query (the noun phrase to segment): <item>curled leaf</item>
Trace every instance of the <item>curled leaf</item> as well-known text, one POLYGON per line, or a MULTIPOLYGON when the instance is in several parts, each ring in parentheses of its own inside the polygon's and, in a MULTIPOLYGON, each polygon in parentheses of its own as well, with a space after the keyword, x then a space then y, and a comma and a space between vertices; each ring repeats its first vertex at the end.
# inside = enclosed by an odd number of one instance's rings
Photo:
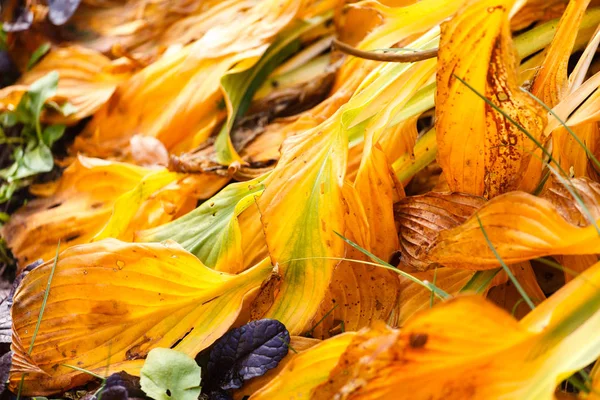
POLYGON ((549 255, 575 255, 600 253, 600 236, 595 226, 578 227, 566 221, 553 204, 544 199, 521 192, 510 192, 488 202, 473 216, 464 223, 454 228, 441 232, 437 240, 427 248, 427 260, 451 267, 478 269, 495 268, 498 264, 498 260, 485 238, 482 230, 484 230, 500 257, 508 264, 515 263, 549 255))
POLYGON ((136 233, 136 241, 143 242, 157 242, 169 239, 176 241, 189 251, 194 254, 206 265, 217 270, 234 273, 242 270, 243 258, 243 252, 242 233, 240 229, 238 218, 242 212, 252 205, 264 190, 263 177, 250 181, 230 184, 217 194, 203 203, 197 208, 184 216, 170 223, 136 233))
POLYGON ((395 217, 399 227, 400 245, 402 252, 402 264, 422 271, 429 268, 430 264, 427 260, 427 248, 436 241, 441 231, 456 227, 465 221, 486 202, 483 198, 471 195, 456 193, 441 193, 431 192, 424 195, 407 197, 395 205, 395 217))

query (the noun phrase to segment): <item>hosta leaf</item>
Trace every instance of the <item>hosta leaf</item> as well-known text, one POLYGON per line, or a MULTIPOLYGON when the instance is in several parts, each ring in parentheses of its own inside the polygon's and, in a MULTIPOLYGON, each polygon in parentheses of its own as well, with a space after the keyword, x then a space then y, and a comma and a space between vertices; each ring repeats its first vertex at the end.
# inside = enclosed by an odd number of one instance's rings
POLYGON ((76 244, 87 243, 105 228, 103 235, 115 235, 130 240, 134 230, 147 228, 167 222, 176 217, 181 210, 187 211, 194 206, 188 204, 189 198, 204 198, 213 194, 223 183, 222 178, 210 175, 182 178, 178 174, 139 167, 130 164, 79 157, 64 173, 57 182, 35 187, 36 193, 44 198, 33 200, 16 212, 2 230, 8 244, 23 266, 39 257, 46 260, 54 255, 57 241, 61 240, 63 249, 76 244), (179 180, 161 188, 175 178, 179 180))
POLYGON ((250 398, 252 400, 287 400, 291 398, 299 399, 311 399, 311 390, 326 380, 330 371, 337 363, 339 357, 350 343, 355 334, 348 332, 322 342, 294 356, 285 366, 276 377, 265 386, 253 394, 250 398))
POLYGON ((490 248, 483 234, 482 229, 486 231, 487 236, 504 262, 510 264, 548 255, 575 255, 600 253, 600 237, 594 225, 579 227, 571 224, 564 219, 554 205, 544 199, 521 192, 511 192, 490 201, 480 208, 476 215, 457 227, 441 232, 437 240, 426 250, 428 261, 439 263, 446 266, 476 269, 488 269, 497 266, 498 260, 490 248))
POLYGON ((93 240, 99 240, 107 238, 112 238, 123 239, 123 235, 125 231, 141 205, 146 200, 153 194, 167 185, 182 177, 182 175, 165 170, 160 170, 146 175, 141 180, 134 188, 120 196, 116 201, 113 207, 113 211, 111 217, 101 231, 96 234, 93 240))
POLYGON ((131 74, 131 68, 113 68, 110 59, 100 53, 83 47, 73 46, 53 49, 37 64, 20 78, 16 85, 10 86, 0 90, 0 109, 8 108, 10 105, 15 106, 19 101, 23 93, 37 80, 55 70, 59 77, 57 90, 55 94, 57 98, 66 99, 74 108, 76 112, 66 115, 59 113, 50 113, 42 114, 42 120, 46 122, 59 123, 72 123, 91 115, 107 101, 115 90, 118 84, 128 79, 131 74))
POLYGON ((16 212, 2 230, 2 235, 22 266, 39 258, 47 260, 54 256, 57 241, 61 240, 63 249, 67 246, 88 242, 99 231, 109 218, 113 204, 120 195, 132 189, 149 170, 125 164, 108 162, 102 160, 79 157, 64 173, 62 178, 57 182, 38 189, 44 198, 33 200, 16 212))
POLYGON ((430 0, 414 2, 408 2, 402 7, 391 7, 382 2, 371 0, 364 0, 352 6, 357 7, 367 8, 376 10, 383 20, 383 24, 373 30, 359 45, 363 50, 371 50, 390 47, 399 42, 414 34, 424 32, 439 24, 444 20, 452 16, 461 6, 465 1, 460 0, 456 1, 430 0))
POLYGON ((140 382, 142 390, 150 397, 155 400, 170 400, 171 398, 185 400, 196 400, 200 393, 200 375, 201 370, 192 357, 178 351, 166 348, 154 348, 149 352, 143 367, 141 368, 140 382))
POLYGON ((550 107, 556 106, 563 98, 568 86, 568 72, 567 74, 568 63, 577 35, 579 26, 590 0, 577 0, 570 2, 559 22, 554 38, 552 42, 545 52, 545 58, 543 63, 537 72, 532 85, 531 92, 539 98, 550 107))
POLYGON ((266 189, 258 201, 270 256, 273 264, 278 266, 283 279, 274 303, 264 317, 280 320, 292 334, 298 334, 304 331, 316 312, 325 295, 336 261, 321 258, 329 256, 338 257, 343 255, 344 244, 334 233, 344 231, 341 189, 345 170, 347 142, 339 128, 337 114, 317 127, 287 139, 283 146, 281 159, 269 179, 266 189))
POLYGON ((441 193, 431 192, 424 195, 407 197, 395 205, 395 217, 399 225, 400 247, 402 251, 402 264, 420 270, 429 269, 430 262, 426 260, 428 247, 436 241, 441 231, 456 227, 465 221, 486 202, 483 198, 466 194, 454 193, 441 193))
POLYGON ((556 385, 579 368, 594 360, 600 352, 600 341, 593 333, 600 323, 600 315, 596 306, 600 298, 596 289, 600 273, 600 263, 557 293, 557 299, 549 298, 518 324, 510 315, 478 297, 463 297, 453 299, 428 311, 416 315, 399 331, 379 326, 358 333, 330 374, 329 380, 313 391, 313 399, 330 399, 337 395, 341 398, 364 399, 392 398, 397 399, 429 398, 437 399, 492 398, 552 399, 556 385))
MULTIPOLYGON (((525 301, 523 296, 515 286, 514 282, 508 278, 506 272, 501 271, 490 286, 494 286, 487 292, 487 298, 497 305, 513 315, 516 319, 520 319, 532 310, 525 301), (503 280, 504 282, 498 284, 498 280, 503 280)), ((516 280, 523 289, 526 295, 534 305, 538 305, 547 298, 539 285, 535 274, 529 262, 523 262, 514 264, 509 267, 516 280)))
POLYGON ((23 394, 46 394, 76 386, 90 379, 89 375, 60 365, 66 363, 103 374, 107 364, 117 370, 124 368, 122 364, 144 358, 152 348, 171 347, 192 356, 208 346, 226 331, 235 320, 247 293, 258 286, 271 272, 272 266, 266 261, 239 275, 230 275, 209 269, 174 242, 158 244, 128 244, 111 239, 65 249, 59 256, 43 317, 31 355, 25 353, 30 343, 41 305, 43 292, 52 266, 52 261, 40 266, 25 277, 16 294, 12 311, 14 361, 11 376, 11 387, 15 389, 25 371, 23 394))
POLYGON ((543 132, 546 116, 545 110, 532 99, 518 88, 515 51, 512 42, 508 19, 514 0, 490 0, 472 3, 450 21, 443 24, 439 58, 440 66, 437 76, 436 111, 436 125, 438 144, 438 159, 451 190, 490 198, 516 188, 523 177, 533 150, 538 147, 527 136, 481 99, 477 93, 483 95, 505 112, 540 142, 544 142, 543 132), (474 89, 472 90, 456 77, 461 79, 474 89))
POLYGON ((555 179, 550 180, 539 197, 545 198, 553 204, 562 217, 572 224, 578 226, 588 226, 590 221, 586 218, 588 214, 595 220, 600 219, 600 184, 587 178, 569 179, 569 184, 571 188, 577 195, 580 199, 581 203, 575 200, 573 196, 566 187, 555 179))
POLYGON ((239 328, 234 329, 226 334, 216 342, 210 353, 205 380, 205 387, 224 390, 239 389, 245 381, 263 375, 268 371, 276 367, 283 358, 287 355, 290 342, 290 337, 286 327, 277 320, 261 319, 263 320, 252 321, 239 328))
POLYGON ((162 57, 133 76, 126 85, 120 86, 111 102, 97 112, 89 125, 75 143, 75 150, 96 156, 116 156, 127 157, 130 150, 128 146, 129 140, 135 133, 158 138, 170 152, 178 153, 192 149, 205 141, 216 126, 226 116, 219 106, 222 99, 220 88, 221 78, 238 63, 251 62, 262 55, 277 33, 290 23, 301 9, 302 3, 297 0, 278 0, 273 2, 261 2, 249 8, 244 2, 231 2, 218 7, 208 7, 205 11, 207 20, 214 24, 203 25, 205 29, 187 40, 189 44, 168 57, 162 57))
POLYGON ((182 217, 168 224, 136 233, 136 241, 143 242, 157 242, 169 239, 173 240, 182 245, 185 249, 194 254, 206 265, 217 270, 234 273, 240 271, 243 262, 242 233, 239 226, 238 217, 242 212, 252 205, 264 189, 264 177, 250 181, 230 184, 217 194, 203 203, 199 207, 182 217))
MULTIPOLYGON (((424 287, 408 279, 400 277, 400 291, 398 300, 399 306, 399 325, 402 326, 407 320, 420 311, 431 308, 431 291, 424 287)), ((473 276, 474 272, 469 270, 445 268, 441 267, 434 270, 412 273, 411 275, 422 281, 434 282, 435 275, 435 285, 449 294, 454 295, 460 292, 461 290, 473 276)), ((436 304, 438 300, 434 298, 436 304)))
MULTIPOLYGON (((354 331, 366 326, 377 320, 387 320, 397 303, 399 281, 396 274, 376 266, 364 264, 359 261, 371 262, 370 258, 351 246, 346 245, 346 260, 342 260, 335 268, 329 288, 319 310, 314 318, 313 327, 309 332, 314 337, 330 337, 336 329, 346 331, 354 331)), ((346 183, 343 188, 345 215, 344 219, 346 228, 343 236, 367 249, 373 249, 372 242, 376 240, 372 232, 377 230, 377 224, 371 227, 357 190, 346 183)), ((393 237, 377 238, 380 242, 376 247, 377 251, 385 250, 385 245, 396 242, 397 238, 395 232, 393 237)), ((387 200, 382 197, 382 203, 387 200)))
POLYGON ((240 163, 241 159, 231 141, 230 134, 235 120, 245 114, 255 93, 273 70, 287 58, 296 52, 300 46, 299 36, 317 24, 323 22, 324 18, 316 18, 311 21, 298 21, 278 34, 274 41, 255 64, 242 67, 238 66, 232 71, 221 78, 221 86, 223 91, 228 112, 228 118, 218 135, 215 143, 216 153, 218 162, 228 165, 236 161, 240 163))

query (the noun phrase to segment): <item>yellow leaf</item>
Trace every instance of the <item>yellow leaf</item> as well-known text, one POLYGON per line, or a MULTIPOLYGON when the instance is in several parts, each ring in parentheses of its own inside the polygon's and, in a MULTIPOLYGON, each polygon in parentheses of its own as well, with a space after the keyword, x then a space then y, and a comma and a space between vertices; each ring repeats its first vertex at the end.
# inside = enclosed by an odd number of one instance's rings
POLYGON ((344 228, 341 189, 345 171, 347 142, 338 125, 337 113, 332 118, 315 128, 288 138, 282 147, 282 157, 266 184, 266 188, 258 202, 270 257, 274 265, 278 266, 283 279, 280 290, 265 317, 281 320, 292 334, 302 333, 308 326, 323 299, 337 261, 322 258, 343 256, 344 243, 334 232, 343 232, 344 228))
POLYGON ((163 170, 159 171, 130 164, 108 161, 80 156, 65 171, 62 177, 56 182, 35 187, 36 194, 45 198, 32 200, 16 212, 2 230, 2 234, 23 268, 29 263, 41 258, 47 260, 54 255, 56 244, 60 239, 63 249, 75 245, 89 242, 105 228, 103 236, 116 235, 123 239, 131 240, 135 230, 148 228, 165 223, 194 207, 196 199, 209 197, 225 183, 222 177, 207 175, 186 177, 163 170), (164 185, 179 177, 179 181, 164 185))
POLYGON ((112 215, 100 232, 95 235, 93 239, 95 241, 107 238, 123 239, 123 235, 129 224, 134 217, 137 210, 145 200, 146 200, 154 193, 165 186, 182 177, 182 175, 165 170, 161 170, 151 173, 143 177, 139 183, 132 189, 119 197, 114 204, 112 215))
MULTIPOLYGON (((428 289, 406 278, 400 277, 400 294, 398 299, 399 305, 399 325, 401 326, 414 315, 420 311, 430 308, 431 300, 431 291, 428 289)), ((445 268, 441 267, 434 270, 434 269, 422 272, 411 273, 414 277, 422 281, 434 282, 435 275, 435 286, 443 290, 450 295, 454 295, 458 293, 472 277, 474 272, 469 270, 445 268)), ((438 299, 434 298, 436 304, 438 299)))
POLYGON ((554 38, 552 42, 545 52, 545 58, 541 67, 537 72, 533 82, 531 92, 543 101, 547 106, 552 107, 556 106, 563 98, 568 86, 568 75, 567 71, 568 63, 578 32, 578 28, 581 23, 582 18, 590 0, 576 0, 570 1, 558 25, 554 38))
POLYGON ((11 388, 16 389, 25 371, 23 393, 41 395, 53 393, 83 384, 90 379, 89 375, 61 365, 65 363, 103 374, 107 365, 144 358, 150 349, 157 347, 172 347, 193 356, 224 334, 236 318, 246 294, 259 286, 272 270, 268 259, 240 275, 228 275, 207 268, 195 257, 173 242, 158 244, 130 244, 111 239, 101 241, 69 248, 60 254, 40 327, 31 354, 27 354, 41 307, 44 292, 53 264, 51 260, 29 273, 24 279, 15 295, 12 311, 14 357, 21 362, 13 365, 10 380, 11 388))
MULTIPOLYGON (((139 242, 158 242, 170 239, 179 243, 188 251, 195 255, 207 266, 223 272, 236 273, 244 269, 244 250, 260 250, 244 248, 242 238, 246 236, 251 232, 242 232, 239 225, 238 216, 249 207, 253 205, 264 189, 265 176, 246 182, 232 183, 194 210, 180 218, 169 223, 136 233, 135 240, 139 242)), ((253 232, 263 235, 256 227, 261 227, 260 223, 249 225, 255 228, 253 232)), ((258 220, 257 212, 254 219, 258 220)))
POLYGON ((508 19, 514 0, 488 0, 471 3, 451 20, 443 24, 437 79, 436 108, 436 125, 438 145, 438 159, 451 190, 491 198, 516 188, 523 177, 533 150, 538 148, 527 136, 481 99, 477 93, 486 97, 518 123, 540 142, 544 142, 543 130, 546 122, 546 111, 530 97, 519 90, 516 69, 516 57, 510 31, 508 19), (457 77, 472 87, 476 93, 460 81, 457 77))
MULTIPOLYGON (((341 261, 334 270, 330 285, 318 312, 315 316, 312 325, 311 333, 313 337, 324 338, 330 336, 338 331, 355 331, 371 324, 377 320, 387 320, 397 303, 399 283, 397 274, 379 267, 362 263, 360 261, 373 262, 368 257, 358 250, 346 244, 346 260, 341 261)), ((377 230, 378 225, 374 224, 372 229, 366 214, 358 192, 350 184, 345 184, 343 188, 345 216, 345 227, 344 236, 368 250, 376 250, 380 253, 388 244, 397 242, 397 235, 383 239, 378 239, 383 243, 372 246, 372 242, 376 240, 372 232, 377 230)))
POLYGON ((82 157, 78 157, 65 171, 61 179, 55 183, 45 186, 44 198, 33 200, 17 211, 2 229, 2 235, 23 267, 39 258, 47 260, 54 256, 56 245, 60 239, 63 249, 69 246, 88 242, 104 225, 110 216, 114 203, 120 195, 132 189, 150 170, 132 165, 82 157))

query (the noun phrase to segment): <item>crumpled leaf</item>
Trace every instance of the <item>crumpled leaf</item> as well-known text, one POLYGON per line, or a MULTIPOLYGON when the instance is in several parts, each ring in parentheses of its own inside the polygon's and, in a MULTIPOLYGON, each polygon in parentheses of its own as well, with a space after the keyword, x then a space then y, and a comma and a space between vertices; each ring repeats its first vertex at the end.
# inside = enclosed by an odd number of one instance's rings
POLYGON ((355 336, 355 332, 348 332, 336 336, 320 343, 296 355, 291 359, 277 376, 265 386, 250 396, 250 400, 289 400, 290 398, 303 399, 309 399, 312 388, 318 385, 326 380, 330 371, 336 364, 338 359, 355 336))
POLYGON ((563 218, 572 224, 581 227, 589 225, 588 214, 595 220, 600 219, 600 184, 587 178, 570 179, 568 183, 572 191, 576 193, 581 202, 575 200, 568 188, 563 184, 555 179, 550 180, 540 195, 540 197, 546 199, 552 203, 563 218))
POLYGON ((309 328, 309 324, 324 297, 337 261, 321 258, 343 256, 344 242, 334 233, 344 231, 341 189, 345 170, 347 142, 338 125, 338 113, 320 125, 287 139, 282 150, 282 158, 270 176, 266 188, 258 202, 269 252, 273 264, 278 266, 283 279, 273 304, 264 317, 276 319, 285 324, 291 334, 298 334, 309 328), (285 221, 281 219, 281 215, 286 215, 285 221))
POLYGON ((168 400, 172 399, 191 400, 196 400, 200 393, 201 369, 193 358, 181 352, 167 348, 154 348, 148 354, 145 363, 141 370, 140 383, 143 391, 151 398, 155 400, 168 400))
POLYGON ((428 269, 431 263, 427 259, 427 250, 438 238, 441 231, 456 227, 464 222, 480 208, 486 201, 481 197, 458 193, 443 193, 431 192, 424 195, 406 197, 395 205, 395 218, 399 226, 400 247, 402 252, 402 264, 422 271, 428 269))
POLYGON ((452 191, 477 195, 491 198, 517 188, 529 163, 531 152, 537 148, 536 144, 456 77, 460 78, 506 113, 541 143, 545 142, 543 131, 546 121, 546 111, 518 87, 515 50, 512 42, 508 18, 515 0, 488 0, 471 3, 452 19, 442 25, 437 82, 436 105, 436 126, 438 146, 438 160, 452 191))
POLYGON ((242 237, 243 232, 240 228, 238 218, 242 212, 252 205, 264 190, 264 177, 249 181, 230 184, 213 197, 202 203, 199 207, 180 218, 164 225, 136 233, 136 242, 157 242, 169 239, 176 241, 187 250, 195 255, 207 266, 223 272, 237 273, 243 269, 244 253, 242 237))
POLYGON ((600 253, 600 236, 595 226, 579 227, 571 224, 563 218, 555 206, 547 200, 524 193, 515 191, 500 196, 490 201, 480 208, 475 215, 457 227, 441 232, 437 240, 425 250, 427 254, 427 260, 451 267, 475 269, 489 269, 498 265, 498 260, 490 248, 483 234, 480 223, 499 255, 507 265, 549 255, 575 255, 600 253))
POLYGON ((223 390, 238 389, 248 380, 263 375, 268 371, 276 367, 287 354, 290 341, 290 336, 285 326, 276 320, 262 319, 263 320, 252 321, 227 333, 215 343, 210 353, 204 386, 208 388, 219 388, 223 390))
POLYGON ((14 391, 25 372, 23 393, 40 395, 53 393, 80 385, 91 379, 90 375, 61 365, 66 363, 104 375, 109 364, 109 372, 123 370, 134 373, 150 350, 157 347, 172 347, 189 355, 194 355, 211 344, 225 332, 235 320, 247 293, 258 287, 271 272, 271 264, 266 260, 238 276, 220 273, 206 267, 195 257, 173 242, 157 244, 130 244, 111 239, 73 247, 62 252, 59 256, 43 317, 31 356, 27 352, 37 320, 45 286, 53 263, 48 262, 35 269, 25 277, 16 294, 12 312, 13 322, 13 366, 11 371, 10 386, 14 391))

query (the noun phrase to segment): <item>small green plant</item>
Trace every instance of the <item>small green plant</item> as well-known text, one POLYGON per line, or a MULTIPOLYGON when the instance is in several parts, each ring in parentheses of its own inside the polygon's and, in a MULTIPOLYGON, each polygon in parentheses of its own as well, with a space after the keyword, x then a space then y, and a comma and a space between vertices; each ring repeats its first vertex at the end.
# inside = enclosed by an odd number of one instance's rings
POLYGON ((195 360, 186 354, 175 350, 164 348, 155 348, 150 351, 141 370, 140 381, 142 390, 151 398, 155 400, 167 400, 171 399, 188 400, 196 400, 200 394, 201 388, 200 384, 201 378, 201 371, 195 360))
POLYGON ((39 119, 44 107, 50 107, 60 112, 65 116, 70 114, 75 110, 70 103, 66 103, 61 106, 48 100, 56 94, 59 76, 58 72, 54 71, 31 84, 28 91, 24 94, 17 107, 13 110, 0 113, 0 144, 10 145, 12 149, 12 164, 0 171, 0 177, 3 181, 0 187, 0 204, 10 200, 15 191, 30 184, 34 176, 38 174, 51 171, 54 165, 51 149, 53 144, 64 135, 65 125, 53 125, 43 126, 39 119))

